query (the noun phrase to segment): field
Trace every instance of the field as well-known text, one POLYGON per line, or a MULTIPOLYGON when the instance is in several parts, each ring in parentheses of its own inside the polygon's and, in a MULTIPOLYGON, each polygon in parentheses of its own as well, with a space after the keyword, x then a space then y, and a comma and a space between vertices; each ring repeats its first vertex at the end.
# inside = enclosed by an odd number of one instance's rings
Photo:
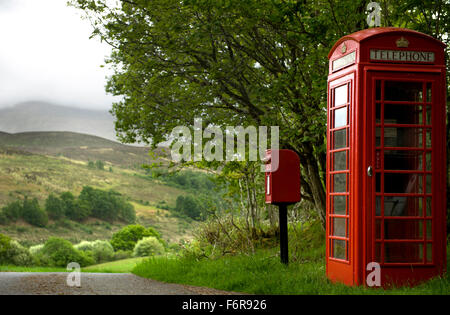
MULTIPOLYGON (((167 185, 156 179, 146 176, 141 166, 142 163, 150 163, 154 161, 143 148, 125 146, 111 141, 96 137, 71 133, 54 133, 27 133, 16 135, 0 134, 0 207, 19 199, 37 197, 42 207, 49 193, 72 192, 76 197, 85 185, 104 190, 112 189, 126 196, 133 205, 137 213, 137 223, 154 226, 167 241, 174 242, 191 237, 192 223, 171 215, 169 211, 156 208, 157 204, 163 202, 170 207, 174 207, 177 196, 187 193, 181 189, 167 185), (95 161, 101 159, 105 165, 103 170, 88 167, 88 161, 95 161)), ((50 222, 46 228, 38 228, 21 221, 12 225, 0 226, 0 232, 28 245, 41 243, 53 235, 63 237, 75 243, 82 240, 109 239, 114 232, 125 225, 121 222, 106 222, 90 219, 81 224, 73 221, 57 222, 50 222)))

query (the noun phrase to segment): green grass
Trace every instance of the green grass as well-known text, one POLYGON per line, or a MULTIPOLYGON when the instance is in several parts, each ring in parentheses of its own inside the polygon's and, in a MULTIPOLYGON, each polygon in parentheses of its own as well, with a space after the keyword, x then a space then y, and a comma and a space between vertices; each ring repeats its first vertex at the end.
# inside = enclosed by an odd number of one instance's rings
POLYGON ((0 272, 69 272, 66 268, 58 267, 39 267, 33 266, 29 267, 13 266, 0 266, 0 272))
POLYGON ((115 261, 91 266, 82 268, 82 272, 99 273, 130 273, 137 264, 143 261, 144 258, 138 257, 140 258, 133 258, 115 261))
POLYGON ((275 250, 262 250, 253 255, 242 255, 225 257, 218 259, 203 259, 199 261, 192 259, 158 257, 144 260, 133 269, 133 273, 139 276, 167 282, 209 287, 222 290, 256 294, 378 294, 450 294, 450 281, 448 273, 442 278, 436 278, 413 288, 403 287, 386 290, 362 287, 350 287, 340 284, 334 284, 327 280, 325 273, 325 266, 323 261, 316 261, 300 263, 292 263, 287 266, 281 264, 275 250))

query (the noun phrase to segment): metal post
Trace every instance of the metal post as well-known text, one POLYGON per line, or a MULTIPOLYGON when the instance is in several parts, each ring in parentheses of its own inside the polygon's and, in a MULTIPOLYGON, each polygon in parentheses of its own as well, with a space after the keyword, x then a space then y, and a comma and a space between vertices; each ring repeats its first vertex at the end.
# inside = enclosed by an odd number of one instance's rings
POLYGON ((287 205, 285 204, 280 204, 279 207, 279 222, 280 244, 280 253, 281 261, 282 263, 287 265, 289 261, 288 250, 288 238, 287 217, 287 205))

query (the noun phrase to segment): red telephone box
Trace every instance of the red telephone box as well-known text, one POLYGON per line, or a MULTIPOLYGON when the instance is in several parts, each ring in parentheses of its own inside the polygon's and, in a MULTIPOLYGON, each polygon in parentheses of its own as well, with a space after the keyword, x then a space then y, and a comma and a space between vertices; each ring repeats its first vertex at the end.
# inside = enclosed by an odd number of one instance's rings
POLYGON ((412 30, 396 28, 373 28, 354 33, 338 40, 329 54, 327 145, 327 275, 331 280, 353 285, 364 285, 373 271, 371 262, 378 263, 380 267, 381 285, 398 284, 413 284, 444 273, 446 269, 446 131, 445 126, 446 108, 444 44, 430 36, 412 30))

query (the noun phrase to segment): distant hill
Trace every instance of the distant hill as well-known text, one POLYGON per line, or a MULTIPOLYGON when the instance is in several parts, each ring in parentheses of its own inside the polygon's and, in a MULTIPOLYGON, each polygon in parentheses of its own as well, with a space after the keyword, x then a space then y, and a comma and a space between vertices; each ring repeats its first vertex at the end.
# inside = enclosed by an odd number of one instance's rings
POLYGON ((18 104, 14 106, 0 109, 0 131, 11 133, 16 133, 36 131, 67 131, 94 135, 111 140, 116 140, 113 116, 106 110, 92 110, 69 107, 38 101, 31 101, 18 104))
POLYGON ((93 161, 100 160, 108 164, 120 166, 128 168, 138 168, 143 164, 148 164, 159 161, 166 156, 161 150, 155 151, 155 157, 150 157, 148 148, 125 145, 117 142, 90 135, 71 132, 29 132, 10 134, 11 133, 0 132, 0 148, 7 149, 12 149, 24 152, 54 156, 62 156, 71 160, 86 161, 93 161))

